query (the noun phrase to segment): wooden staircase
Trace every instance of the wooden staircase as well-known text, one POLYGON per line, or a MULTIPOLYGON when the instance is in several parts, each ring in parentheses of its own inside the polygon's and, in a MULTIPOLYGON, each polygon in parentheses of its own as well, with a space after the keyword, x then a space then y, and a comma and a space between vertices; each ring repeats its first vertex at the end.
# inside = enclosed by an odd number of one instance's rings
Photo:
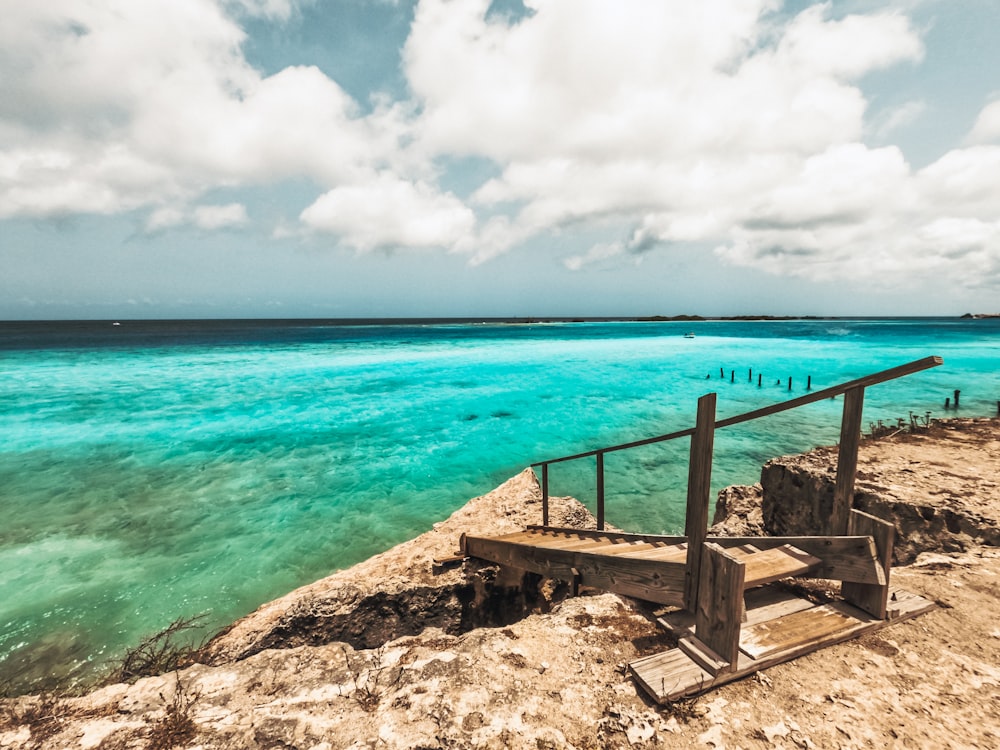
POLYGON ((715 420, 716 393, 709 393, 699 398, 696 425, 690 429, 552 459, 532 465, 541 470, 542 525, 494 538, 462 535, 460 556, 475 557, 571 583, 574 593, 582 586, 599 588, 674 608, 658 620, 677 637, 678 647, 633 661, 628 667, 638 683, 660 704, 689 695, 929 610, 935 604, 889 586, 894 529, 890 523, 852 509, 865 388, 943 364, 939 357, 929 357, 724 420, 715 420), (841 395, 845 397, 831 510, 817 536, 732 538, 707 536, 715 430, 841 395), (691 438, 684 536, 644 535, 604 531, 604 460, 605 454, 685 437, 691 438), (597 531, 550 527, 548 521, 548 469, 551 464, 594 457, 596 474, 597 531), (792 577, 827 579, 841 582, 841 599, 820 604, 780 588, 776 582, 792 577))
POLYGON ((459 553, 570 583, 575 593, 584 585, 664 605, 671 609, 657 621, 677 638, 678 647, 633 661, 628 668, 638 684, 661 704, 737 679, 754 672, 928 611, 934 604, 915 595, 888 586, 892 526, 858 511, 851 511, 849 535, 828 537, 774 537, 744 538, 706 537, 702 545, 696 605, 685 609, 684 596, 688 578, 689 541, 683 537, 531 526, 522 531, 495 537, 461 536, 459 553), (843 600, 818 603, 775 582, 797 577, 841 580, 843 600))

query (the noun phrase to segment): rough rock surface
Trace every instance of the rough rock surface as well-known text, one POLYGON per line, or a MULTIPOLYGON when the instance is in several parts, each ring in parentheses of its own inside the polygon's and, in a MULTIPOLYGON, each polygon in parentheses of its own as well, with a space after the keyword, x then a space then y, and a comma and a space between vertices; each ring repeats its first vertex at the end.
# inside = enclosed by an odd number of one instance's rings
MULTIPOLYGON (((284 648, 341 641, 358 648, 373 648, 400 636, 417 634, 429 626, 456 635, 482 625, 505 625, 546 604, 546 593, 535 578, 519 589, 508 588, 497 577, 497 567, 473 560, 436 571, 433 562, 456 554, 461 533, 489 535, 522 530, 526 525, 541 522, 541 493, 535 474, 528 468, 488 494, 472 500, 432 530, 361 563, 300 588, 257 609, 207 644, 199 658, 209 665, 241 659, 268 648, 284 648)), ((550 524, 560 526, 595 529, 596 521, 582 505, 572 498, 550 497, 550 524)))
MULTIPOLYGON (((933 423, 930 429, 911 434, 901 433, 889 438, 862 441, 860 449, 853 507, 889 521, 896 525, 895 564, 913 561, 921 551, 962 551, 976 544, 1000 545, 1000 515, 997 511, 997 499, 1000 494, 1000 419, 959 419, 933 423)), ((802 455, 774 458, 763 467, 761 477, 763 526, 770 535, 829 534, 827 523, 832 505, 837 459, 837 448, 821 448, 802 455)))
POLYGON ((732 537, 741 536, 761 536, 766 534, 764 527, 762 507, 763 489, 760 483, 748 486, 738 485, 726 487, 719 492, 713 521, 709 531, 711 535, 732 537))
MULTIPOLYGON (((451 634, 434 625, 415 635, 400 634, 372 649, 331 641, 279 649, 260 646, 302 601, 324 601, 330 610, 339 606, 336 592, 349 583, 362 593, 343 609, 347 613, 368 595, 395 596, 411 587, 460 586, 471 572, 456 568, 434 577, 429 560, 454 551, 459 531, 495 532, 537 521, 538 497, 533 478, 523 474, 458 513, 404 553, 398 548, 259 609, 213 644, 214 666, 199 664, 174 673, 106 687, 82 697, 31 696, 0 702, 0 748, 97 748, 101 750, 185 748, 297 748, 303 750, 351 748, 577 748, 997 748, 1000 739, 1000 549, 974 545, 962 553, 922 553, 912 565, 892 569, 893 582, 939 603, 938 610, 854 641, 827 648, 694 699, 662 708, 648 703, 623 673, 623 663, 666 647, 665 637, 643 606, 614 595, 594 593, 570 599, 546 598, 548 611, 535 611, 507 625, 451 634)), ((974 432, 950 469, 983 477, 982 510, 987 518, 1000 516, 1000 498, 987 477, 996 470, 997 455, 976 447, 995 443, 1000 423, 991 434, 974 432)), ((909 443, 880 442, 880 457, 868 465, 877 478, 880 466, 911 468, 914 479, 900 486, 898 500, 932 485, 941 468, 928 461, 908 464, 909 443)), ((560 501, 558 523, 588 518, 572 501, 560 501)), ((941 456, 952 456, 947 435, 941 456)))

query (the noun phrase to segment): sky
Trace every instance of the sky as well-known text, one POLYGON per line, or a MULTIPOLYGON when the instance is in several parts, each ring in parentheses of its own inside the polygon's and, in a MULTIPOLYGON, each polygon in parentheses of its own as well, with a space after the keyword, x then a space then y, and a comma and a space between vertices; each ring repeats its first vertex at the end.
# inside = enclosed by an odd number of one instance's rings
POLYGON ((1000 311, 1000 4, 993 0, 794 1, 752 0, 0 0, 0 319, 272 317, 467 317, 705 315, 956 315, 1000 311))

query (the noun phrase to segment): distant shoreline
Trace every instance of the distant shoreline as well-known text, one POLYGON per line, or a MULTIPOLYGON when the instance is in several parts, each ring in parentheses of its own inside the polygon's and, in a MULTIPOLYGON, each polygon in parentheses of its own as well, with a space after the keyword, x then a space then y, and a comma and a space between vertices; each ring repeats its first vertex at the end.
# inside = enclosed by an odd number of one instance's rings
POLYGON ((187 324, 281 326, 297 325, 310 326, 436 325, 489 324, 598 323, 629 322, 759 322, 890 320, 972 320, 1000 318, 1000 314, 968 313, 961 315, 918 316, 896 315, 862 316, 830 315, 785 315, 751 314, 727 316, 705 316, 693 314, 634 316, 565 316, 457 317, 368 317, 346 318, 311 317, 267 318, 238 317, 226 318, 116 318, 54 319, 22 319, 0 320, 0 326, 28 326, 55 325, 78 326, 132 324, 159 326, 187 324))

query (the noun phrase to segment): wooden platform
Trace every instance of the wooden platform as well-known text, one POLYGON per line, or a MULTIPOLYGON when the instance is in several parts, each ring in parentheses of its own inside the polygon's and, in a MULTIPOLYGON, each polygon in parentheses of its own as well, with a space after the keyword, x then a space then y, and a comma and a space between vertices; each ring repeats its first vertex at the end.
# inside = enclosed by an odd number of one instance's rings
POLYGON ((694 614, 683 610, 661 617, 660 622, 678 638, 679 647, 629 663, 629 669, 635 680, 653 699, 662 704, 699 693, 830 645, 836 644, 911 618, 935 608, 935 603, 900 589, 889 589, 889 620, 880 620, 842 601, 818 605, 773 585, 746 592, 746 621, 742 623, 739 636, 739 654, 737 662, 729 672, 721 668, 725 663, 701 645, 694 635, 694 614))

